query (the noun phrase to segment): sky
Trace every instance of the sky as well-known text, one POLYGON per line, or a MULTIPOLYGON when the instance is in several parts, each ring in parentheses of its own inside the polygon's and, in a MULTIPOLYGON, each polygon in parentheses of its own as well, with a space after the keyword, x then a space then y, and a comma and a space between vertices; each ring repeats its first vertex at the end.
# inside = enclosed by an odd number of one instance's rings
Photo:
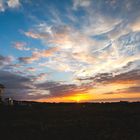
POLYGON ((127 101, 140 101, 140 0, 0 0, 0 83, 6 87, 2 98, 10 97, 16 100, 21 100, 47 102, 102 102, 127 101))

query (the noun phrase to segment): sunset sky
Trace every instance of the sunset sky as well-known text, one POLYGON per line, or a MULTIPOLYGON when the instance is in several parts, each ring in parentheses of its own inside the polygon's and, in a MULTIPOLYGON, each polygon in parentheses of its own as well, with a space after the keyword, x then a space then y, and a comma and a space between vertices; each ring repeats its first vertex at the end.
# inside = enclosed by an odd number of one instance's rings
POLYGON ((29 100, 47 102, 73 102, 118 101, 122 100, 135 101, 140 101, 140 0, 0 0, 0 84, 4 84, 6 88, 3 97, 11 97, 16 100, 29 100))

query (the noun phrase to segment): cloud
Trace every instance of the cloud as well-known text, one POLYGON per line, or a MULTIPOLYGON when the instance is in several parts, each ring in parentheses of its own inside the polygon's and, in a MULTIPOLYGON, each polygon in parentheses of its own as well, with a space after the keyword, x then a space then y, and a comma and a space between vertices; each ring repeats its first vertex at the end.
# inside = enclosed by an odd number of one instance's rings
POLYGON ((63 84, 56 82, 44 81, 44 77, 48 74, 44 73, 42 73, 33 78, 32 76, 22 76, 15 73, 0 70, 0 81, 6 88, 5 87, 5 92, 3 96, 6 97, 13 97, 14 99, 23 100, 29 100, 44 99, 42 98, 48 99, 52 97, 61 97, 67 94, 67 95, 71 95, 76 89, 75 90, 76 86, 75 85, 63 84), (36 80, 40 82, 36 82, 35 82, 36 80), (43 81, 41 82, 39 81, 43 81))
POLYGON ((26 47, 27 44, 23 42, 15 42, 13 47, 17 49, 18 50, 23 51, 27 51, 32 50, 30 48, 26 47))
POLYGON ((57 46, 56 48, 51 48, 46 50, 40 51, 36 52, 38 51, 34 51, 32 54, 32 56, 28 57, 21 57, 20 56, 19 61, 26 63, 31 63, 40 59, 40 58, 44 58, 54 55, 52 54, 58 51, 58 50, 57 46))
POLYGON ((130 87, 126 87, 119 89, 115 90, 117 91, 107 92, 103 93, 106 95, 117 95, 118 94, 119 95, 120 94, 124 96, 127 95, 129 96, 129 94, 131 99, 131 96, 136 96, 138 100, 139 98, 140 90, 140 86, 138 85, 139 86, 136 85, 132 86, 134 85, 130 85, 130 87))
POLYGON ((4 12, 5 11, 5 7, 4 2, 3 0, 0 0, 0 12, 4 12))
MULTIPOLYGON (((56 69, 59 71, 69 71, 74 72, 74 76, 80 77, 93 76, 99 73, 106 72, 112 72, 120 69, 121 74, 121 68, 127 65, 128 63, 136 61, 140 59, 139 55, 140 51, 138 47, 139 43, 138 42, 140 34, 136 33, 132 33, 128 26, 125 28, 123 19, 117 18, 113 18, 110 16, 105 16, 99 13, 97 14, 92 10, 87 12, 85 19, 78 29, 71 25, 62 24, 60 25, 49 25, 44 23, 37 25, 28 32, 25 32, 25 35, 32 38, 41 40, 44 45, 52 48, 56 46, 59 50, 59 53, 55 53, 49 56, 50 59, 46 62, 41 64, 53 69, 58 62, 59 66, 56 69), (103 35, 104 39, 100 39, 103 35), (93 18, 93 16, 96 17, 98 18, 93 18)), ((19 58, 23 61, 28 61, 32 62, 38 60, 39 57, 37 57, 33 54, 31 57, 23 58, 19 58)))
POLYGON ((1 82, 5 84, 4 85, 8 88, 15 89, 19 88, 20 89, 27 88, 28 89, 32 86, 28 83, 30 83, 30 79, 26 77, 18 75, 15 74, 7 71, 0 71, 1 75, 0 78, 1 76, 1 82), (7 81, 8 79, 8 83, 7 81))
POLYGON ((133 93, 140 93, 140 86, 135 86, 133 87, 133 86, 125 89, 123 89, 117 92, 128 93, 126 94, 133 93))
MULTIPOLYGON (((73 8, 78 9, 83 11, 84 16, 80 15, 77 17, 74 12, 79 12, 71 9, 70 13, 77 19, 75 20, 71 20, 71 22, 67 23, 60 14, 49 12, 53 15, 51 18, 50 22, 42 22, 35 26, 34 26, 28 31, 24 33, 27 37, 40 40, 44 46, 51 48, 56 47, 60 50, 55 53, 53 55, 48 56, 49 60, 48 58, 45 62, 40 62, 39 65, 45 68, 50 68, 57 71, 66 72, 72 72, 72 77, 81 79, 93 77, 101 73, 109 73, 120 74, 125 72, 130 71, 138 66, 139 56, 140 51, 139 46, 139 33, 132 29, 132 24, 138 17, 134 15, 139 15, 135 9, 132 5, 135 5, 135 2, 129 1, 122 10, 120 5, 127 2, 113 1, 106 1, 100 2, 88 0, 74 0, 73 3, 73 8), (136 63, 128 68, 123 68, 132 62, 136 63), (59 23, 53 21, 55 16, 58 18, 59 23), (128 13, 131 15, 131 19, 127 20, 128 13), (132 19, 131 11, 134 11, 133 17, 132 19), (114 13, 119 9, 119 11, 115 14, 111 14, 114 13), (125 17, 120 17, 120 14, 124 16, 125 17), (109 7, 107 9, 104 7, 109 7), (77 23, 78 20, 80 24, 77 23), (82 7, 83 9, 78 8, 82 7)), ((30 57, 20 58, 21 61, 32 62, 39 60, 43 56, 39 57, 35 57, 34 52, 30 57)))
POLYGON ((0 0, 0 12, 4 12, 6 9, 10 8, 14 9, 12 8, 18 8, 21 4, 19 0, 0 0))
POLYGON ((30 67, 26 68, 26 70, 30 72, 35 72, 36 70, 36 68, 30 67))
POLYGON ((35 61, 39 60, 39 57, 34 54, 30 57, 19 57, 19 61, 22 62, 27 63, 31 63, 35 61))
POLYGON ((13 56, 4 56, 0 55, 0 66, 3 66, 11 64, 13 62, 14 58, 13 56))
POLYGON ((60 97, 67 96, 73 94, 76 89, 77 89, 76 85, 72 84, 63 84, 56 82, 43 82, 45 83, 38 84, 37 87, 43 89, 51 91, 50 92, 50 96, 49 94, 48 98, 56 97, 60 97))
POLYGON ((78 9, 76 8, 82 7, 86 7, 90 6, 91 2, 91 0, 73 0, 73 9, 76 10, 78 9))
POLYGON ((6 88, 5 87, 5 92, 3 96, 6 97, 13 97, 14 99, 23 100, 32 100, 45 97, 49 94, 49 91, 38 88, 37 88, 32 80, 32 77, 30 76, 22 76, 15 73, 0 70, 0 82, 4 84, 6 88))
POLYGON ((49 37, 45 34, 40 34, 30 31, 29 32, 25 32, 25 35, 28 37, 30 37, 34 39, 41 39, 49 37))
POLYGON ((40 74, 32 78, 32 81, 36 83, 41 83, 46 81, 48 76, 48 74, 46 73, 40 73, 40 74))
POLYGON ((113 75, 115 74, 113 73, 100 73, 97 75, 93 77, 89 77, 81 79, 80 78, 77 80, 88 80, 92 81, 96 83, 102 83, 106 84, 115 83, 120 83, 124 84, 127 83, 125 84, 130 83, 139 83, 140 81, 140 70, 138 69, 133 69, 133 70, 126 72, 113 75))
POLYGON ((18 0, 8 0, 7 3, 10 8, 16 8, 20 6, 20 1, 18 0))
POLYGON ((133 29, 131 30, 135 32, 140 31, 140 19, 139 18, 137 19, 133 22, 130 24, 130 28, 133 29))
MULTIPOLYGON (((116 96, 121 96, 119 97, 126 96, 122 94, 126 93, 124 94, 131 93, 135 95, 128 95, 129 96, 139 96, 137 95, 136 95, 139 91, 140 77, 140 71, 139 69, 135 69, 133 70, 119 74, 115 75, 112 73, 101 73, 93 77, 86 78, 82 79, 83 78, 76 79, 80 81, 80 83, 83 83, 84 80, 85 82, 85 84, 83 86, 84 87, 86 87, 86 90, 90 92, 92 92, 96 95, 97 94, 109 94, 109 95, 111 99, 111 94, 115 94, 112 97, 115 95, 116 96)), ((82 88, 82 84, 81 86, 82 88)))
POLYGON ((92 10, 90 11, 89 11, 85 21, 84 22, 82 29, 84 33, 90 36, 97 35, 99 35, 107 33, 113 30, 114 30, 120 23, 121 25, 122 19, 117 18, 113 19, 113 18, 109 16, 105 16, 101 14, 97 13, 94 13, 96 12, 92 10), (95 17, 97 18, 93 18, 93 16, 95 17))
POLYGON ((117 83, 121 82, 119 83, 123 82, 124 82, 124 83, 128 81, 128 82, 132 82, 131 81, 135 83, 139 82, 140 80, 140 70, 138 69, 136 69, 134 70, 120 74, 115 76, 111 79, 110 78, 110 82, 119 82, 117 83))
MULTIPOLYGON (((69 69, 70 71, 73 69, 75 69, 76 63, 80 63, 77 66, 81 63, 93 63, 95 59, 92 55, 92 48, 90 47, 95 47, 95 49, 97 49, 102 45, 104 45, 108 43, 106 42, 99 41, 101 42, 99 42, 95 40, 93 40, 89 37, 85 35, 80 33, 79 31, 73 29, 73 28, 66 26, 62 26, 64 25, 57 27, 57 26, 52 27, 50 32, 49 30, 49 32, 45 30, 48 26, 44 24, 41 28, 37 26, 35 31, 33 32, 36 32, 35 37, 33 36, 29 36, 35 39, 41 39, 42 42, 46 44, 46 46, 55 47, 57 46, 58 50, 59 48, 59 53, 56 54, 52 56, 48 63, 50 67, 52 65, 53 68, 54 64, 58 62, 62 67, 67 67, 63 69, 69 69), (42 36, 43 33, 43 38, 42 36)), ((58 67, 57 67, 58 69, 60 68, 58 67)))

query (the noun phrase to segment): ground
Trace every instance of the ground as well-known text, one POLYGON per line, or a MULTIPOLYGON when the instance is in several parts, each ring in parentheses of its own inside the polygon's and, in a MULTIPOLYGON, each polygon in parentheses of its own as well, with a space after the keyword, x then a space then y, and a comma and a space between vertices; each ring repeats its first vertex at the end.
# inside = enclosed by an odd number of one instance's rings
POLYGON ((38 140, 96 140, 140 140, 140 103, 107 103, 103 104, 93 103, 79 103, 63 104, 65 103, 58 104, 52 103, 54 104, 44 103, 30 103, 30 105, 26 105, 18 106, 20 105, 10 106, 6 106, 0 105, 0 114, 1 118, 0 127, 0 133, 1 137, 5 140, 33 140, 31 139, 38 140))

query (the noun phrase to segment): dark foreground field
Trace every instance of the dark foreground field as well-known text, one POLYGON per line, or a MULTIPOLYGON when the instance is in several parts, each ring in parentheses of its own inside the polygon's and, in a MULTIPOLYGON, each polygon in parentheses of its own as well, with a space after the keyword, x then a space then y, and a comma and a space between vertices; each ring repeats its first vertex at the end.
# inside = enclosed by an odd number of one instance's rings
POLYGON ((93 104, 46 104, 32 103, 32 106, 12 106, 14 107, 2 106, 0 108, 0 139, 5 140, 53 140, 106 140, 140 140, 140 103, 129 103, 93 104))

